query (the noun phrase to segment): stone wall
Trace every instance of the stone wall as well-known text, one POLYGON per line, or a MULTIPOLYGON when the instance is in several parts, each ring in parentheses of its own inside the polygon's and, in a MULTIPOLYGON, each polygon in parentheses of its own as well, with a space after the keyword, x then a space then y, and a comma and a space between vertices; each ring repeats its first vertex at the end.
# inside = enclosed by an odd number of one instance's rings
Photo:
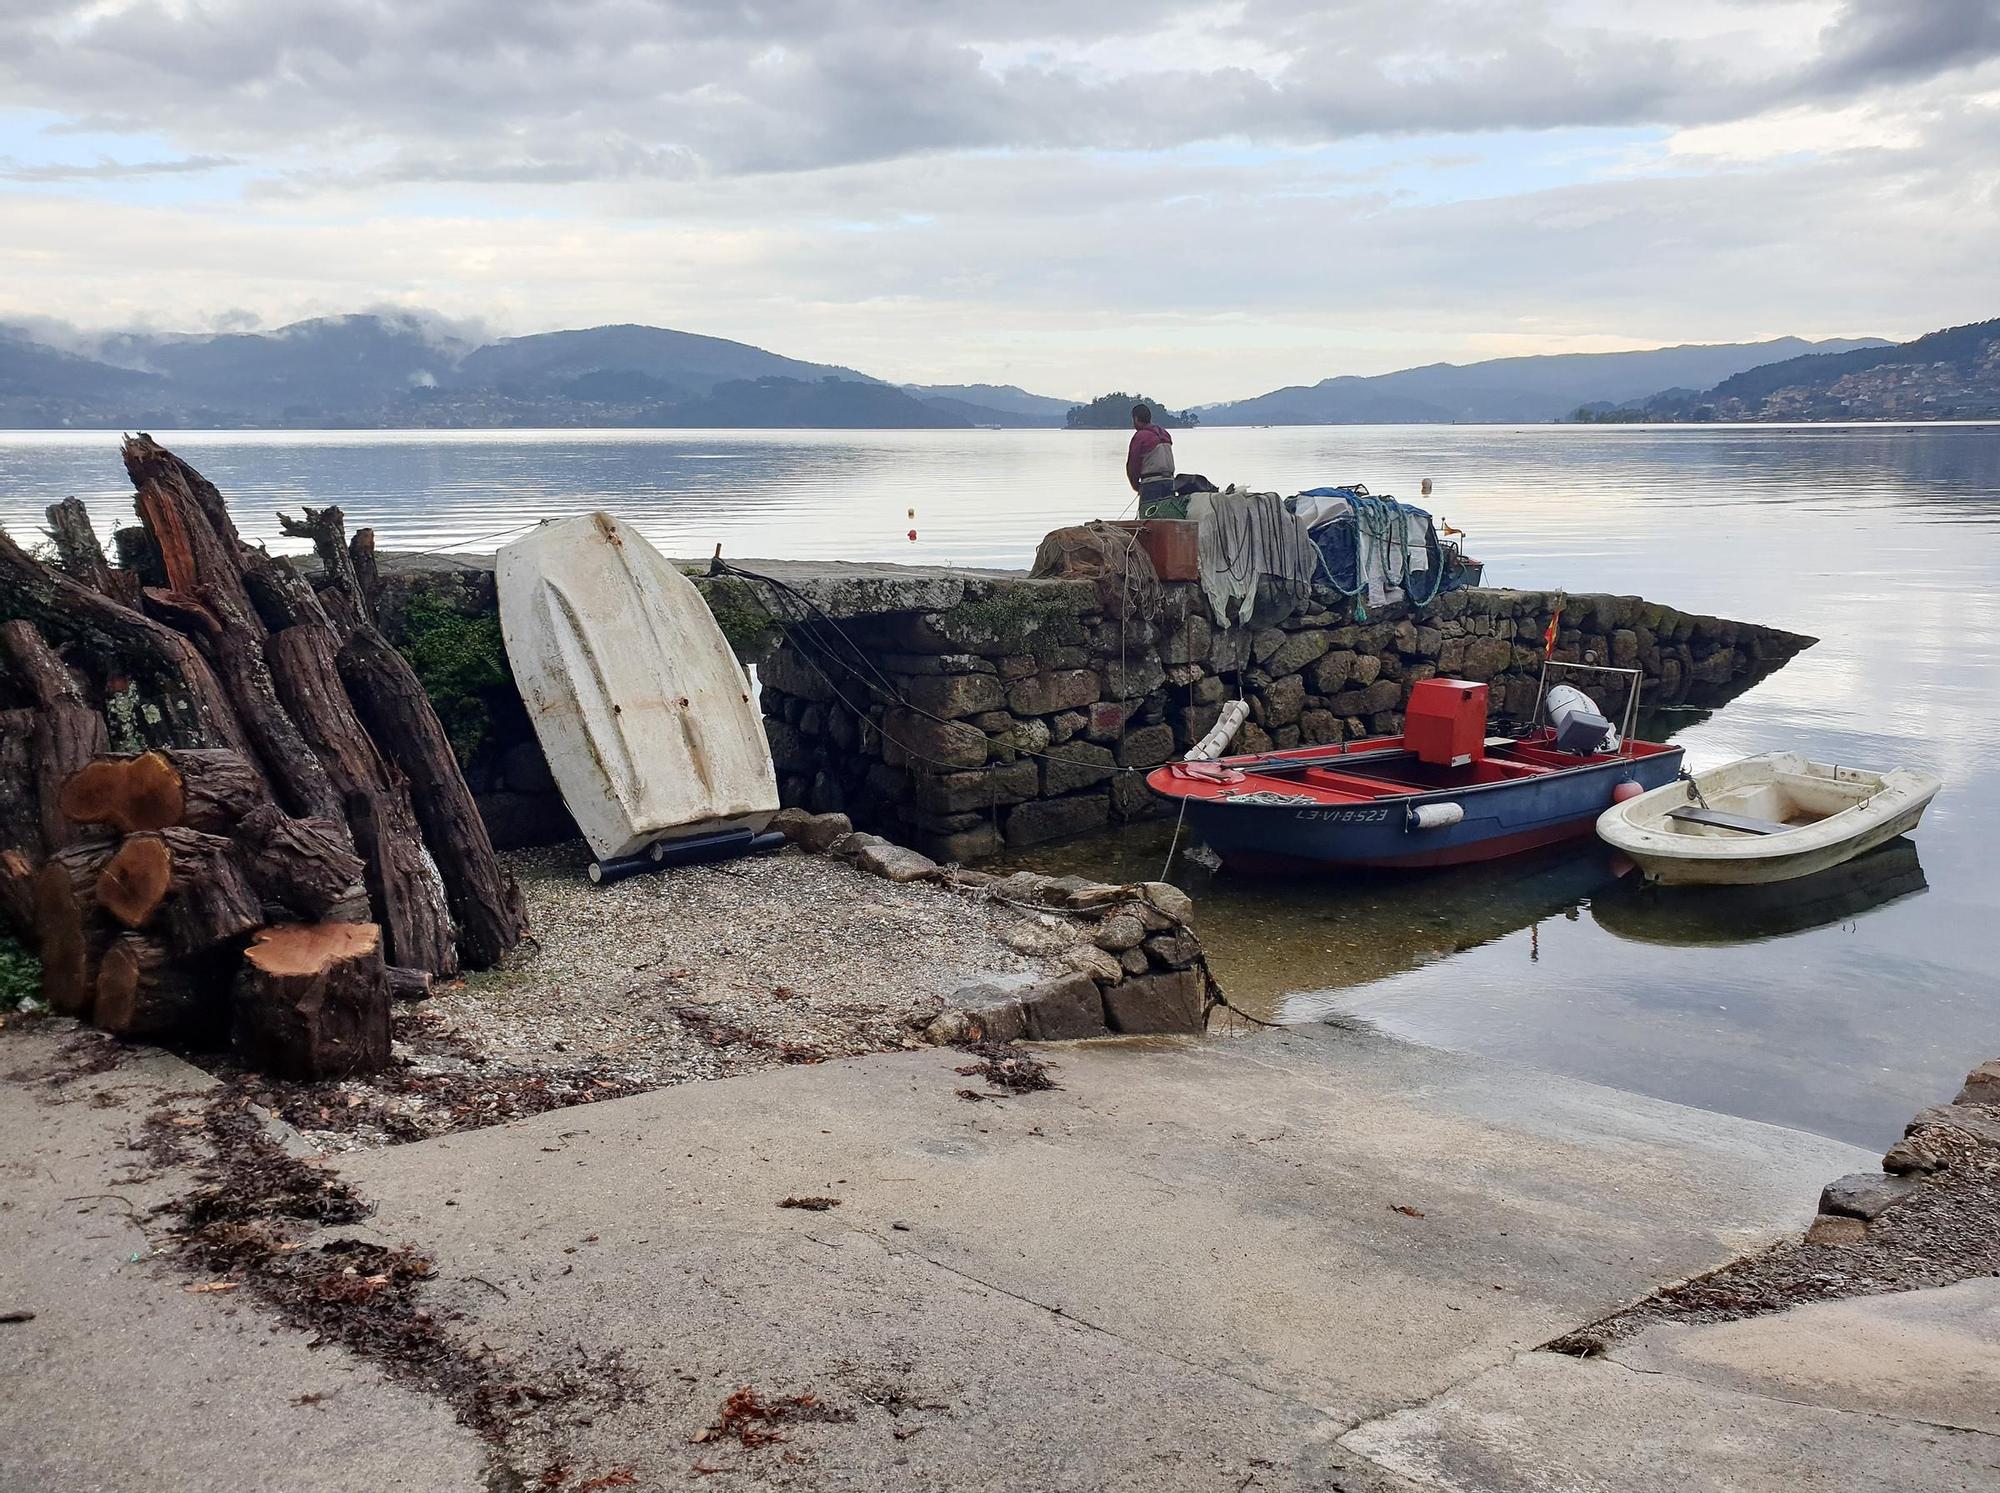
MULTIPOLYGON (((1310 608, 1266 629, 1216 627, 1196 585, 1166 585, 1152 614, 1129 613, 1090 582, 970 576, 955 607, 875 612, 789 633, 762 661, 763 707, 785 802, 841 811, 941 860, 966 861, 1163 811, 1143 772, 1184 752, 1213 726, 1224 702, 1242 693, 1252 711, 1232 750, 1250 753, 1398 732, 1411 686, 1441 674, 1487 683, 1496 722, 1533 713, 1545 633, 1557 595, 1480 588, 1448 594, 1420 613, 1399 605, 1356 620, 1349 601, 1320 590, 1310 608)), ((1589 595, 1566 598, 1554 658, 1643 669, 1642 708, 1719 704, 1808 646, 1812 639, 1624 597, 1589 595)), ((1612 692, 1603 702, 1615 716, 1624 702, 1612 692)))
MULTIPOLYGON (((740 655, 759 669, 764 712, 785 805, 848 813, 856 823, 946 862, 963 862, 1160 812, 1143 772, 1186 751, 1240 690, 1253 711, 1233 750, 1267 750, 1399 731, 1410 686, 1436 674, 1487 682, 1496 721, 1532 713, 1545 629, 1558 600, 1564 605, 1555 658, 1643 669, 1643 708, 1719 705, 1814 641, 1773 628, 1683 612, 1635 597, 1476 589, 1447 594, 1423 612, 1390 606, 1357 621, 1347 600, 1319 590, 1309 608, 1268 629, 1217 628, 1195 584, 1164 584, 1150 611, 1092 580, 1030 580, 1016 573, 753 560, 744 564, 791 587, 783 594, 741 579, 697 579, 740 655)), ((505 686, 486 692, 489 730, 469 754, 468 775, 499 841, 517 845, 572 833, 518 701, 505 686)), ((404 643, 410 619, 447 611, 485 626, 495 615, 490 557, 414 563, 385 556, 384 627, 404 643)))

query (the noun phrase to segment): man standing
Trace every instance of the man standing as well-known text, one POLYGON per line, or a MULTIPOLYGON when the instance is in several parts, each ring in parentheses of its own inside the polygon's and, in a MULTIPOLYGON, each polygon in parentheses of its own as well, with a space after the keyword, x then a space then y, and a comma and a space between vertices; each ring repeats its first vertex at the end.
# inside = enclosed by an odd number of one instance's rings
POLYGON ((1129 483, 1139 498, 1138 513, 1141 518, 1147 517, 1153 505, 1173 496, 1175 466, 1171 437, 1168 431, 1154 424, 1150 408, 1145 403, 1133 406, 1131 414, 1134 431, 1128 450, 1126 472, 1129 483))

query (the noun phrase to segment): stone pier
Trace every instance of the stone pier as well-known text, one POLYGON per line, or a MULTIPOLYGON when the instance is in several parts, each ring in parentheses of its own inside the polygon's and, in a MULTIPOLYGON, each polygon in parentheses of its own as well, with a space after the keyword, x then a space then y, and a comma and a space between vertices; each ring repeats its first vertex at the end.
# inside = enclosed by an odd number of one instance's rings
MULTIPOLYGON (((1548 622, 1561 605, 1554 659, 1640 669, 1643 709, 1722 704, 1815 641, 1780 629, 1679 610, 1637 597, 1482 588, 1447 593, 1423 610, 1398 603, 1359 615, 1349 599, 1319 588, 1307 607, 1269 628, 1217 626, 1196 584, 1163 584, 1146 607, 1098 581, 1030 578, 1015 572, 752 560, 742 567, 784 582, 784 591, 688 565, 741 656, 759 670, 764 715, 786 805, 847 813, 855 823, 938 858, 960 863, 1161 812, 1143 773, 1185 751, 1239 692, 1252 708, 1235 750, 1281 749, 1399 731, 1410 687, 1439 674, 1487 683, 1496 724, 1532 714, 1548 622)), ((383 615, 391 634, 439 674, 432 686, 448 719, 476 717, 465 745, 469 776, 499 839, 511 843, 559 837, 569 828, 505 672, 494 609, 491 558, 395 562, 385 561, 383 615)), ((1614 716, 1624 707, 1615 688, 1578 678, 1614 716)))

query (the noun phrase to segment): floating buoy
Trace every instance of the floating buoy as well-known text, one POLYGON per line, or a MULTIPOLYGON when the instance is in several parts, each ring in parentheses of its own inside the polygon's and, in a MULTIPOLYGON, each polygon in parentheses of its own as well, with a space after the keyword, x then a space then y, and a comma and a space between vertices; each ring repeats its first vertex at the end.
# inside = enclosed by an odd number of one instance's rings
POLYGON ((917 529, 913 528, 908 531, 907 537, 910 542, 916 542, 918 538, 918 534, 917 529))
POLYGON ((1433 483, 1431 477, 1424 477, 1421 481, 1420 486, 1421 494, 1427 498, 1433 493, 1433 483))
POLYGON ((1616 785, 1613 790, 1612 799, 1614 803, 1623 803, 1639 796, 1646 791, 1637 781, 1627 780, 1616 785))

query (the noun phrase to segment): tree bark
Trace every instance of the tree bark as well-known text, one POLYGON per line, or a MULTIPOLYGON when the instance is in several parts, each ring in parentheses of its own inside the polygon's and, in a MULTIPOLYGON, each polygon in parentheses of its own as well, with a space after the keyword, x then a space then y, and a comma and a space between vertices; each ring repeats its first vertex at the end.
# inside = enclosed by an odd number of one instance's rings
POLYGON ((132 756, 101 758, 73 773, 61 788, 60 811, 77 824, 107 825, 124 835, 180 825, 222 835, 253 809, 269 802, 263 781, 242 754, 226 749, 163 749, 132 756))
POLYGON ((94 1005, 97 966, 113 932, 99 913, 93 893, 94 884, 113 853, 109 842, 95 840, 53 852, 34 877, 33 900, 45 999, 57 1013, 88 1019, 94 1005))
POLYGON ((405 659, 374 626, 362 623, 352 631, 338 658, 339 672, 366 728, 409 779, 415 809, 443 881, 459 933, 458 946, 466 966, 488 969, 519 942, 529 923, 519 887, 495 856, 486 826, 462 774, 448 738, 422 685, 405 659))
POLYGON ((343 512, 338 506, 322 509, 302 508, 303 519, 293 520, 281 512, 278 516, 281 531, 288 536, 310 538, 327 584, 354 602, 363 621, 369 618, 368 603, 356 567, 354 554, 345 537, 343 512))
POLYGON ((427 999, 432 992, 433 980, 427 972, 389 965, 385 971, 389 994, 393 1000, 415 1001, 427 999))
MULTIPOLYGON (((113 534, 113 542, 120 568, 136 577, 140 588, 165 588, 168 583, 157 545, 142 525, 130 525, 116 529, 113 534)), ((137 608, 137 601, 127 603, 137 608)))
POLYGON ((264 897, 283 906, 291 916, 311 921, 368 921, 369 909, 364 862, 354 853, 346 824, 328 819, 292 819, 268 803, 242 818, 235 833, 251 882, 264 897))
POLYGON ((356 600, 364 619, 372 623, 376 621, 380 586, 375 547, 375 536, 372 528, 363 528, 356 531, 349 542, 350 561, 358 589, 356 600))
POLYGON ((113 570, 107 562, 90 520, 86 506, 80 499, 69 497, 45 509, 52 537, 65 572, 80 582, 128 607, 136 607, 139 601, 140 583, 138 577, 128 572, 113 570))
POLYGON ((390 1002, 379 928, 370 923, 295 924, 265 930, 253 941, 237 979, 233 1040, 245 1063, 278 1076, 306 1080, 342 1077, 382 1069, 390 1057, 390 1002))
POLYGON ((281 697, 345 802, 347 822, 366 865, 370 898, 391 962, 442 976, 456 973, 458 965, 454 933, 441 878, 423 843, 404 778, 387 765, 355 714, 341 683, 328 629, 300 624, 271 635, 267 649, 281 697))
POLYGON ((127 930, 157 930, 177 956, 196 955, 263 927, 263 903, 245 873, 230 839, 181 827, 172 827, 128 837, 105 866, 96 886, 97 901, 127 930))
POLYGON ((32 725, 28 751, 36 782, 37 817, 40 845, 52 850, 75 842, 84 835, 60 810, 61 787, 72 774, 108 749, 108 734, 102 715, 88 704, 75 678, 33 624, 22 619, 0 624, 0 640, 15 670, 41 706, 32 725))
POLYGON ((176 960, 164 942, 142 934, 127 932, 115 935, 99 963, 92 1022, 101 1029, 127 1038, 156 1038, 194 1032, 212 1024, 216 1011, 227 1009, 229 992, 226 979, 204 964, 176 960))
POLYGON ((163 702, 176 728, 187 737, 186 744, 244 747, 245 739, 227 698, 202 656, 184 636, 31 559, 6 533, 0 531, 0 612, 35 624, 48 638, 70 643, 106 672, 132 672, 163 688, 163 702))
POLYGON ((20 850, 10 849, 0 850, 0 926, 6 926, 27 949, 34 950, 40 942, 35 913, 35 866, 20 850))
POLYGON ((22 850, 38 861, 45 849, 41 831, 41 815, 32 747, 38 713, 31 709, 0 711, 0 849, 22 850))

